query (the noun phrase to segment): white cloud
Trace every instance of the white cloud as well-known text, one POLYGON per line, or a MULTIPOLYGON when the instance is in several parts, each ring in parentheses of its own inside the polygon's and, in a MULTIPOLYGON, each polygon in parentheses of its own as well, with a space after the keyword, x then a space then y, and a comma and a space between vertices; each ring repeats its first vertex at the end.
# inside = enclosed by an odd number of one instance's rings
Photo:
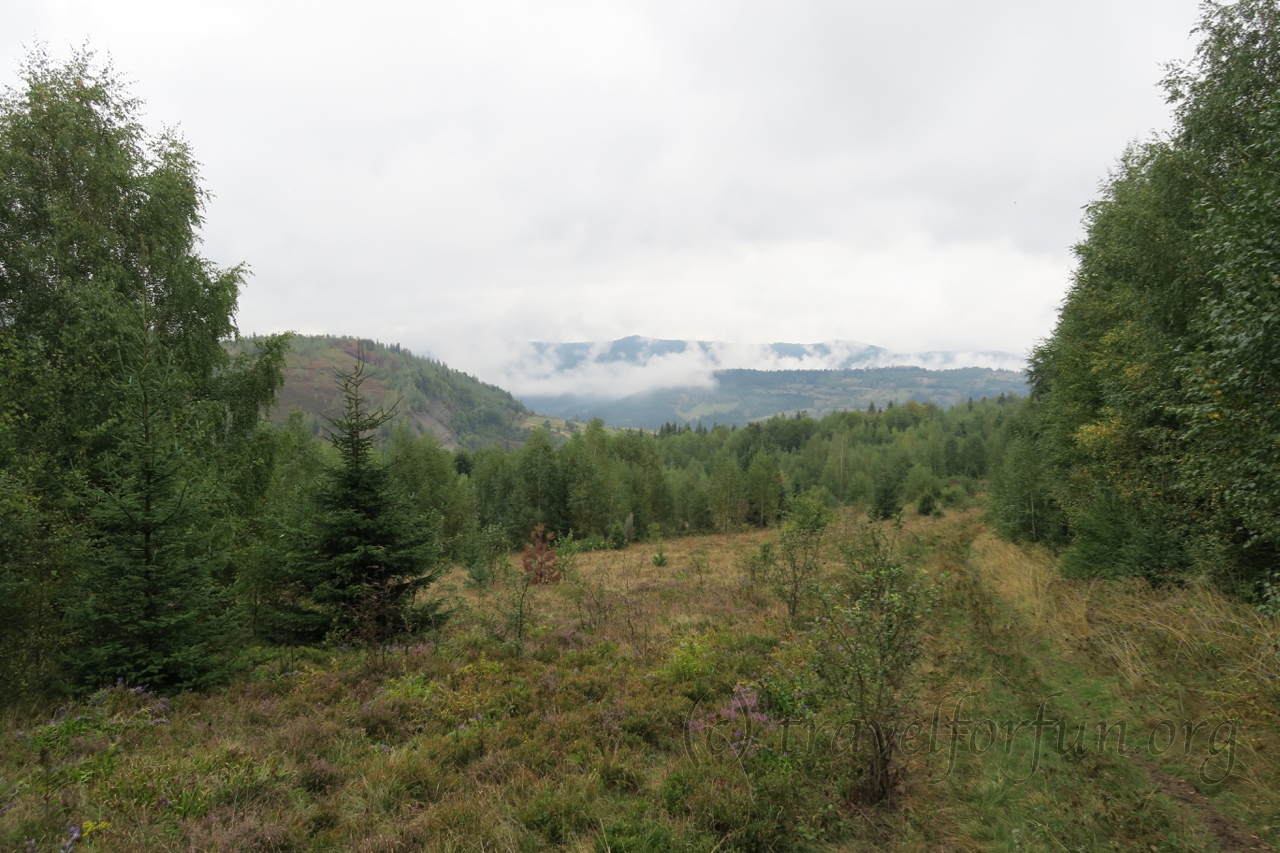
POLYGON ((16 70, 19 43, 45 38, 57 54, 88 39, 135 82, 151 127, 178 122, 201 160, 215 200, 207 213, 205 254, 221 263, 249 262, 255 274, 242 300, 241 328, 357 333, 400 342, 490 378, 514 343, 531 339, 602 340, 633 334, 731 341, 861 339, 897 350, 1024 350, 1048 333, 1068 278, 1082 207, 1127 141, 1168 123, 1157 81, 1161 63, 1189 55, 1196 0, 1082 0, 1067 5, 1001 0, 891 4, 868 2, 581 2, 187 3, 51 0, 7 8, 0 48, 16 70))
POLYGON ((783 370, 828 370, 898 366, 916 366, 931 369, 974 367, 1013 370, 1024 370, 1025 358, 1016 354, 997 352, 953 352, 895 353, 857 341, 836 340, 804 345, 784 345, 685 341, 683 351, 669 351, 672 347, 654 346, 655 338, 636 341, 638 352, 624 359, 611 353, 611 342, 583 342, 571 363, 567 362, 561 347, 525 344, 506 352, 507 360, 489 371, 497 383, 519 397, 573 395, 611 399, 651 390, 674 387, 713 387, 716 383, 715 371, 726 369, 783 370))

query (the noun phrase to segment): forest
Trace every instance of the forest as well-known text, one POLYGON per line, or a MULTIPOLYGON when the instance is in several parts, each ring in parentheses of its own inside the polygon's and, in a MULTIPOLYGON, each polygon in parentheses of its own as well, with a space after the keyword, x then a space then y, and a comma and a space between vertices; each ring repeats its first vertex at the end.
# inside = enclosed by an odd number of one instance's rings
POLYGON ((1110 174, 1100 197, 1086 208, 1084 239, 1075 247, 1078 267, 1053 333, 1031 355, 1031 405, 1010 443, 1002 487, 995 490, 997 528, 1009 536, 1068 547, 1064 565, 1068 571, 1106 576, 1142 576, 1157 584, 1204 571, 1240 596, 1273 602, 1280 535, 1280 212, 1278 205, 1280 144, 1280 22, 1271 3, 1247 2, 1207 12, 1195 64, 1171 69, 1163 84, 1177 123, 1169 135, 1131 145, 1110 174))
POLYGON ((793 850, 1262 849, 1279 841, 1280 511, 1280 8, 1269 0, 1205 5, 1196 60, 1166 76, 1176 129, 1126 151, 1086 215, 1077 268, 1054 331, 1032 354, 1028 396, 1001 393, 944 407, 909 399, 813 417, 803 411, 735 425, 674 421, 649 430, 571 423, 553 431, 502 390, 390 347, 339 338, 241 337, 234 320, 248 270, 203 258, 198 235, 208 198, 190 147, 174 133, 148 133, 126 84, 87 52, 61 64, 39 50, 26 59, 23 87, 0 98, 0 648, 0 844, 14 850, 793 850))
MULTIPOLYGON (((299 409, 313 435, 322 436, 329 419, 342 413, 343 401, 333 370, 349 368, 358 348, 368 376, 362 388, 371 405, 394 410, 393 417, 379 428, 377 437, 380 444, 402 423, 418 434, 429 431, 451 447, 476 448, 522 441, 531 412, 508 392, 454 369, 440 361, 415 355, 398 344, 385 345, 375 341, 328 336, 292 334, 285 354, 283 382, 269 416, 273 424, 282 425, 292 410, 299 409)), ((259 345, 254 337, 232 343, 232 352, 253 351, 259 345)))

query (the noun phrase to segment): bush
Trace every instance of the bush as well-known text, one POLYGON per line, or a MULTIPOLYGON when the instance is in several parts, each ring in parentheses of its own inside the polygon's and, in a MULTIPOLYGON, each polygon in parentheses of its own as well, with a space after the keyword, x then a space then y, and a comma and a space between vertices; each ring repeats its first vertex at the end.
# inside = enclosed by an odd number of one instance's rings
POLYGON ((1079 521, 1074 540, 1062 557, 1062 572, 1069 577, 1090 577, 1113 578, 1139 575, 1155 585, 1168 582, 1185 573, 1190 566, 1190 561, 1178 527, 1155 515, 1150 508, 1130 504, 1113 497, 1102 497, 1090 505, 1079 521))
POLYGON ((794 622, 821 567, 821 543, 833 515, 831 510, 814 497, 806 495, 796 499, 783 524, 779 542, 779 559, 774 565, 772 584, 775 592, 787 606, 790 619, 794 622))
POLYGON ((867 762, 856 790, 867 802, 881 802, 891 797, 905 765, 901 751, 901 739, 914 668, 923 653, 923 622, 936 600, 936 590, 925 582, 920 573, 906 568, 884 529, 865 528, 840 546, 844 569, 840 583, 822 597, 823 612, 807 636, 811 651, 810 663, 821 695, 835 705, 838 713, 868 739, 857 744, 867 762))
POLYGON ((508 553, 506 535, 500 526, 491 524, 474 534, 474 554, 467 571, 467 584, 477 588, 485 588, 492 582, 499 564, 508 553))
POLYGON ((772 542, 766 542, 761 544, 757 553, 745 555, 740 564, 748 582, 752 584, 759 584, 769 581, 777 571, 777 556, 772 542))
POLYGON ((890 520, 901 514, 903 508, 900 495, 901 491, 898 481, 890 475, 886 475, 877 478, 874 486, 871 505, 868 510, 868 516, 872 521, 890 520))

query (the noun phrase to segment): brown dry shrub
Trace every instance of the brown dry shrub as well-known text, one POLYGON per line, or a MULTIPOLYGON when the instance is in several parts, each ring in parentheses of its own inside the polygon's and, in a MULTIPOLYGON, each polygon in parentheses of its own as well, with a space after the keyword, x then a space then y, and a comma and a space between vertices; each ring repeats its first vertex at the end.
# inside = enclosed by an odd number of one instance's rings
POLYGON ((559 582, 561 577, 557 564, 557 553, 551 542, 555 532, 545 531, 543 523, 538 523, 532 532, 521 559, 523 571, 531 584, 550 584, 559 582))
POLYGON ((417 697, 389 694, 385 694, 376 697, 363 705, 355 715, 355 722, 371 740, 390 744, 405 741, 420 730, 428 714, 428 709, 425 701, 417 697))
POLYGON ((296 758, 304 759, 327 753, 343 733, 343 728, 334 720, 322 717, 298 717, 280 731, 277 739, 278 749, 296 758))
POLYGON ((299 785, 305 790, 314 795, 327 793, 342 785, 344 775, 339 767, 325 759, 317 757, 303 764, 298 770, 297 779, 299 785))

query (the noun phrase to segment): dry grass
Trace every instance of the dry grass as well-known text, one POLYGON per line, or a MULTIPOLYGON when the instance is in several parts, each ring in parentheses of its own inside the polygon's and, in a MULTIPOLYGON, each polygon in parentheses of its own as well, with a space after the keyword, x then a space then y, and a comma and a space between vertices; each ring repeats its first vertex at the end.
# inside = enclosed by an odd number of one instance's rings
MULTIPOLYGON (((945 749, 917 754, 894 808, 864 808, 848 800, 850 765, 834 748, 789 761, 690 751, 685 724, 692 713, 709 718, 738 690, 785 664, 785 639, 792 630, 783 605, 766 589, 748 582, 741 565, 774 531, 668 540, 666 566, 653 565, 656 544, 579 555, 564 582, 533 590, 534 626, 520 647, 491 636, 495 592, 469 588, 460 569, 446 583, 466 606, 436 642, 372 657, 341 650, 277 654, 226 691, 165 702, 124 691, 38 719, 12 717, 0 730, 0 849, 59 850, 72 827, 91 830, 73 848, 98 851, 489 850, 770 850, 805 844, 811 849, 883 850, 1100 849, 1211 850, 1214 840, 1119 756, 1045 757, 1045 771, 1021 785, 1019 755, 963 756, 948 776, 945 749)), ((946 698, 969 693, 974 717, 1021 719, 1063 678, 1090 697, 1103 697, 1141 722, 1167 716, 1241 719, 1250 725, 1236 774, 1210 791, 1218 805, 1256 828, 1279 824, 1275 685, 1279 634, 1271 621, 1201 585, 1164 589, 1062 580, 1051 554, 998 541, 970 510, 938 519, 909 516, 895 533, 900 550, 945 589, 930 631, 914 709, 923 720, 946 698)), ((837 520, 836 533, 864 522, 851 510, 837 520)), ((1185 777, 1196 768, 1168 766, 1185 777)))
POLYGON ((1089 619, 1090 600, 1104 588, 1100 583, 1068 582, 1061 578, 1055 558, 1041 547, 1022 547, 1001 540, 986 531, 974 540, 972 568, 986 585, 1018 614, 1020 627, 1075 647, 1089 641, 1091 634, 1089 619))
POLYGON ((1280 687, 1280 623, 1249 606, 1226 596, 1201 579, 1194 579, 1182 587, 1173 585, 1154 589, 1140 579, 1112 582, 1062 579, 1054 559, 1041 549, 1019 547, 999 540, 988 534, 975 541, 973 565, 988 585, 1021 616, 1021 625, 1061 644, 1065 650, 1086 651, 1120 676, 1129 688, 1147 688, 1163 679, 1173 682, 1186 681, 1191 673, 1211 674, 1211 681, 1247 686, 1250 694, 1275 696, 1280 687))
POLYGON ((1043 645, 1038 653, 1048 673, 1079 673, 1104 685, 1100 699, 1140 730, 1149 731, 1164 721, 1205 723, 1200 736, 1220 724, 1234 737, 1235 762, 1222 782, 1208 782, 1219 771, 1207 772, 1201 755, 1189 756, 1173 749, 1161 759, 1166 769, 1214 796, 1215 807, 1275 840, 1274 826, 1280 823, 1280 731, 1280 624, 1243 603, 1229 598, 1201 579, 1154 589, 1140 579, 1112 582, 1065 579, 1059 575, 1054 558, 1040 549, 1017 547, 986 535, 975 542, 973 568, 1007 607, 1014 627, 1043 645))

